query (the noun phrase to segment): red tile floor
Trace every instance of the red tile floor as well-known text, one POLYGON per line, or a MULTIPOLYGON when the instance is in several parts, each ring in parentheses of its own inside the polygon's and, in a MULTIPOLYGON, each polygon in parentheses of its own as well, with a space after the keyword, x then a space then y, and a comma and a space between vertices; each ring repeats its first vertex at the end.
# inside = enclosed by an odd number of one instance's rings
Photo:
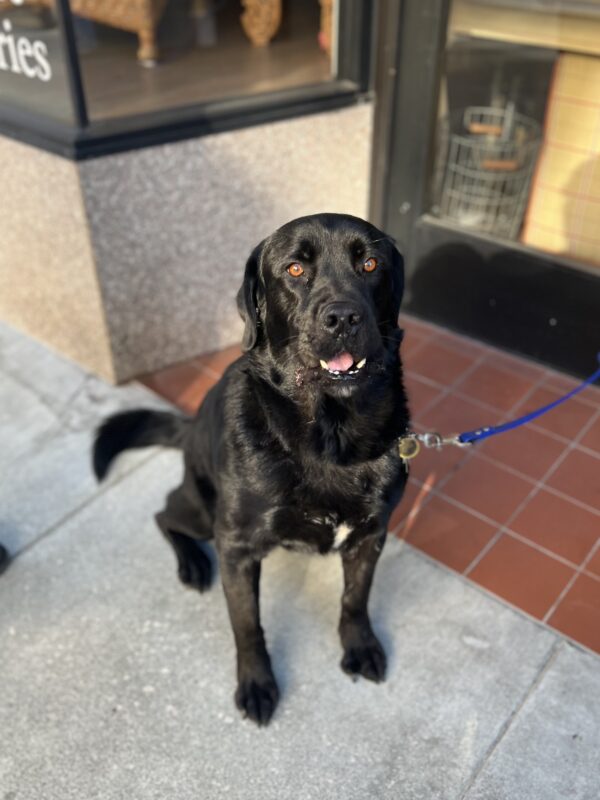
MULTIPOLYGON (((600 653, 600 388, 592 387, 530 425, 466 449, 450 448, 443 451, 423 451, 412 463, 408 490, 393 516, 390 531, 487 590, 588 647, 600 653)), ((406 333, 402 348, 406 382, 415 430, 453 433, 517 417, 556 398, 577 384, 572 378, 413 318, 402 317, 406 333)), ((206 393, 241 351, 235 346, 213 354, 201 356, 141 378, 146 385, 187 412, 194 412, 206 393)))

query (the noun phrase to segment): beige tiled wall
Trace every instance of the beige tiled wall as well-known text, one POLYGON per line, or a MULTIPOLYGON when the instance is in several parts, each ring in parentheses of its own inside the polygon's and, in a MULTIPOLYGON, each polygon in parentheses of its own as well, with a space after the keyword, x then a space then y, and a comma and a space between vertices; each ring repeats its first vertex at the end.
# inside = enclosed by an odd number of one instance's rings
POLYGON ((93 256, 90 245, 85 209, 82 202, 77 164, 0 136, 0 163, 2 167, 2 203, 0 215, 0 317, 105 377, 114 378, 113 365, 93 256))
POLYGON ((5 231, 11 229, 9 249, 11 270, 0 306, 0 314, 100 373, 121 380, 240 340, 241 329, 234 301, 248 253, 263 237, 293 217, 325 210, 367 215, 372 108, 366 104, 345 109, 82 162, 77 165, 4 140, 1 146, 13 149, 18 165, 10 172, 11 189, 21 200, 0 223, 5 231), (18 280, 18 260, 29 262, 26 283, 18 280), (104 318, 111 344, 108 354, 104 318), (33 183, 33 193, 23 186, 33 183))

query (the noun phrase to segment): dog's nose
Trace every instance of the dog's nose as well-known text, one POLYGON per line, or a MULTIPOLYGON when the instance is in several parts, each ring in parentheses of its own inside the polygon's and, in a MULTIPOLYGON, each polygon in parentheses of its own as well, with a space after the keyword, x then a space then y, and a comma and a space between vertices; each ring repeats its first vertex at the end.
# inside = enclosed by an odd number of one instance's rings
POLYGON ((333 302, 325 306, 321 312, 321 318, 324 329, 333 335, 349 334, 356 333, 362 322, 362 316, 361 311, 355 304, 344 302, 333 302))

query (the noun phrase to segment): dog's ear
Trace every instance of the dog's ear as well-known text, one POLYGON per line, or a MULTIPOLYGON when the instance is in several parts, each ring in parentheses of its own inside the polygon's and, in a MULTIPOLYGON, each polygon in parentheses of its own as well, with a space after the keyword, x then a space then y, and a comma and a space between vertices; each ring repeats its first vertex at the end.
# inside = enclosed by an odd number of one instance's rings
POLYGON ((395 322, 397 320, 404 292, 404 259, 402 255, 395 245, 394 241, 390 239, 389 244, 392 251, 392 272, 391 317, 395 322))
POLYGON ((242 344, 242 348, 245 352, 251 350, 256 344, 258 339, 259 317, 259 304, 262 293, 259 273, 260 261, 264 245, 264 240, 253 250, 246 264, 243 282, 237 294, 237 308, 245 324, 242 344))

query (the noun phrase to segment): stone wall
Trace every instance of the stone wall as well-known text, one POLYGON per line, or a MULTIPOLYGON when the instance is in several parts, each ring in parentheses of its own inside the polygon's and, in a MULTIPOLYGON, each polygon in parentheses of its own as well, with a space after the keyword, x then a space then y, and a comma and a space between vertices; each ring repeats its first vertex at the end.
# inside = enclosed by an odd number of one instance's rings
POLYGON ((241 339, 241 326, 234 303, 246 258, 255 245, 278 226, 297 216, 324 211, 343 212, 363 216, 367 214, 372 111, 370 103, 344 109, 95 159, 75 164, 2 139, 2 147, 14 150, 8 197, 16 190, 20 200, 0 222, 3 233, 0 315, 102 375, 118 381, 230 344, 241 339), (23 261, 30 265, 24 279, 23 261))

